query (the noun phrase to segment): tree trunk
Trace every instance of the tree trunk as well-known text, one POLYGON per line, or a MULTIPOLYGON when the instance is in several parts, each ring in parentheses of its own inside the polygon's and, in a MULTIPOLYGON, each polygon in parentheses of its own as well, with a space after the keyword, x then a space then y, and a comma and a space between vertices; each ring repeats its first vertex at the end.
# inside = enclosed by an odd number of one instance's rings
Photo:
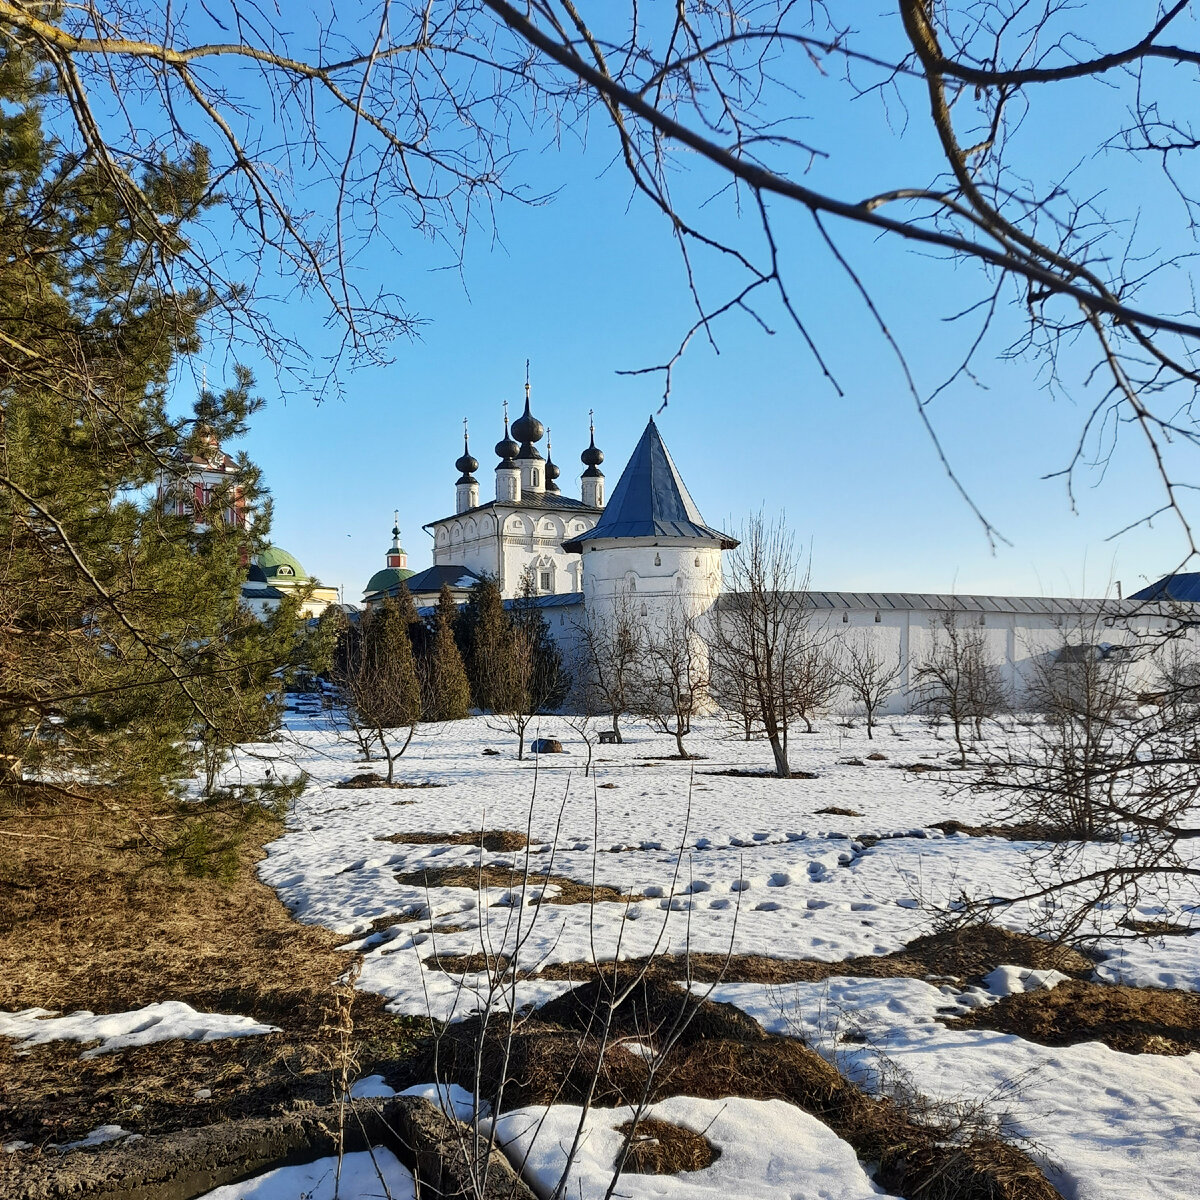
POLYGON ((518 726, 518 759, 523 761, 524 751, 524 740, 525 727, 523 723, 518 726))
POLYGON ((619 726, 619 714, 615 710, 612 716, 612 730, 617 744, 623 744, 623 738, 619 726))
POLYGON ((681 721, 677 719, 674 733, 677 744, 678 754, 681 759, 686 759, 690 757, 683 744, 684 729, 681 721))
POLYGON ((776 775, 780 778, 791 778, 791 773, 786 751, 777 733, 773 733, 768 736, 774 758, 776 775))
POLYGON ((874 725, 873 716, 873 710, 868 706, 866 710, 867 730, 868 739, 873 741, 873 729, 874 725))

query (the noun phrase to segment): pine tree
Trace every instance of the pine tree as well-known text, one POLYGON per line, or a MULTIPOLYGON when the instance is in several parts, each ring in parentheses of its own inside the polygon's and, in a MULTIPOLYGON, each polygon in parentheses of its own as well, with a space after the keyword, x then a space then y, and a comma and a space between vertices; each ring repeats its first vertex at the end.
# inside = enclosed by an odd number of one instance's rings
POLYGON ((351 698, 358 720, 373 729, 388 764, 387 783, 393 782, 395 761, 407 748, 421 714, 421 696, 405 615, 398 603, 389 597, 364 620, 357 666, 351 677, 351 698), (406 727, 408 732, 402 744, 397 744, 393 730, 406 727))
POLYGON ((489 712, 505 712, 521 706, 516 647, 511 620, 504 608, 500 589, 494 580, 485 577, 473 586, 460 621, 468 651, 465 656, 474 707, 489 712))
POLYGON ((454 625, 458 615, 457 608, 448 586, 443 585, 434 617, 428 653, 425 659, 425 689, 424 710, 425 720, 442 721, 463 719, 467 716, 471 695, 466 671, 454 638, 454 625))
POLYGON ((245 457, 210 506, 221 513, 239 492, 254 521, 231 525, 207 512, 179 516, 157 507, 150 498, 159 479, 179 474, 188 457, 241 432, 258 405, 244 370, 225 392, 203 391, 189 419, 169 415, 167 383, 179 358, 199 351, 198 324, 217 296, 162 286, 160 272, 188 251, 185 230, 212 202, 207 160, 199 148, 181 161, 151 160, 143 170, 141 193, 160 218, 152 232, 100 176, 93 161, 67 154, 43 131, 40 104, 51 90, 51 75, 9 42, 0 47, 0 458, 0 798, 19 793, 25 778, 75 794, 84 786, 117 788, 125 800, 174 790, 205 754, 270 724, 270 675, 300 652, 295 622, 249 623, 239 601, 246 563, 268 528, 257 472, 245 457))

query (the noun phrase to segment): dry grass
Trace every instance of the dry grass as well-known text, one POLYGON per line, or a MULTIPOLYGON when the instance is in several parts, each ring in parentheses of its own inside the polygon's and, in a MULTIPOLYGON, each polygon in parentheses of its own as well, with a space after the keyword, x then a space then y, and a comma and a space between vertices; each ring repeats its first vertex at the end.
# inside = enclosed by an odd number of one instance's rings
MULTIPOLYGON (((891 1191, 914 1200, 1053 1200, 1057 1193, 1023 1152, 991 1137, 937 1122, 926 1124, 892 1100, 871 1098, 841 1076, 838 1069, 797 1040, 769 1035, 738 1009, 689 996, 663 977, 647 977, 614 1009, 612 974, 607 981, 593 981, 553 1001, 519 1024, 511 1040, 476 1019, 452 1025, 412 1068, 412 1081, 427 1077, 435 1065, 448 1078, 491 1098, 504 1080, 502 1109, 556 1103, 582 1103, 591 1092, 596 1106, 612 1107, 682 1095, 714 1100, 728 1096, 787 1100, 821 1120, 853 1146, 861 1159, 880 1164, 876 1182, 891 1191), (623 1048, 621 1038, 633 1038, 659 1052, 655 1064, 623 1048), (602 1052, 601 1034, 607 1024, 609 1042, 602 1052)), ((617 972, 616 988, 622 989, 634 978, 624 969, 617 972)))
MULTIPOLYGON (((1042 970, 1055 969, 1076 976, 1091 974, 1093 962, 1069 947, 1046 942, 1029 935, 989 926, 976 926, 916 938, 900 951, 881 956, 861 956, 833 962, 742 954, 727 955, 715 954, 662 955, 655 959, 651 970, 655 975, 674 980, 745 982, 778 985, 797 982, 814 982, 840 975, 880 978, 943 976, 966 981, 979 980, 1003 963, 1042 970)), ((598 973, 611 974, 611 965, 599 968, 590 963, 565 963, 548 966, 536 975, 542 979, 578 981, 595 979, 598 973)), ((627 970, 646 969, 647 961, 641 958, 622 965, 627 970)))
POLYGON ((1061 829, 1042 824, 1031 822, 1004 824, 966 825, 954 819, 935 823, 930 827, 939 829, 948 835, 958 834, 975 837, 998 837, 1013 841, 1058 842, 1079 840, 1076 836, 1068 834, 1061 829))
POLYGON ((577 882, 564 876, 532 869, 526 874, 522 869, 490 865, 423 868, 421 870, 396 873, 395 878, 401 885, 422 888, 462 888, 477 891, 484 888, 497 888, 515 891, 553 887, 560 889, 553 895, 546 895, 538 902, 549 904, 581 904, 609 902, 628 903, 645 899, 640 894, 624 893, 612 886, 577 882))
POLYGON ((428 781, 412 782, 394 780, 389 783, 385 777, 375 773, 361 773, 341 781, 333 785, 336 789, 373 789, 377 788, 396 789, 418 789, 439 788, 447 785, 428 781))
POLYGON ((865 815, 860 812, 850 808, 834 806, 827 807, 815 810, 815 814, 822 815, 835 815, 851 817, 859 817, 865 815))
POLYGON ((719 770, 704 771, 700 773, 707 776, 716 776, 765 779, 800 780, 812 780, 820 777, 815 773, 799 770, 793 770, 788 777, 781 777, 774 771, 767 769, 756 769, 730 768, 719 770))
POLYGON ((398 844, 427 845, 436 844, 473 846, 492 853, 515 852, 525 849, 528 843, 525 835, 515 831, 499 830, 495 831, 441 832, 408 832, 379 836, 375 840, 398 844))
MULTIPOLYGON (((133 1132, 157 1132, 290 1108, 298 1101, 327 1102, 331 1093, 326 1022, 334 982, 352 964, 353 956, 335 949, 340 936, 295 922, 280 901, 253 873, 264 843, 281 830, 277 820, 263 820, 244 835, 231 881, 201 879, 168 870, 161 855, 149 848, 137 830, 170 828, 170 808, 111 811, 99 805, 35 805, 0 816, 0 1010, 39 1007, 62 1011, 120 1012, 168 999, 185 1001, 199 1010, 243 1014, 280 1027, 279 1034, 206 1043, 175 1041, 82 1061, 78 1043, 50 1043, 18 1057, 9 1039, 0 1039, 0 1140, 61 1141, 81 1136, 101 1123, 119 1123, 133 1132)), ((407 1053, 423 1023, 387 1014, 379 997, 358 992, 351 1008, 363 1069, 407 1053)))
POLYGON ((1200 1050, 1200 994, 1178 991, 1070 981, 1048 990, 1044 989, 1006 997, 998 1002, 946 1023, 955 1028, 983 1028, 1016 1034, 1031 1041, 1055 1047, 1099 1040, 1113 1050, 1136 1054, 1184 1055, 1200 1050))
POLYGON ((623 1168, 625 1173, 667 1175, 701 1170, 711 1165, 720 1155, 720 1150, 712 1145, 703 1135, 674 1124, 654 1118, 644 1118, 636 1122, 630 1120, 617 1128, 630 1140, 623 1168))

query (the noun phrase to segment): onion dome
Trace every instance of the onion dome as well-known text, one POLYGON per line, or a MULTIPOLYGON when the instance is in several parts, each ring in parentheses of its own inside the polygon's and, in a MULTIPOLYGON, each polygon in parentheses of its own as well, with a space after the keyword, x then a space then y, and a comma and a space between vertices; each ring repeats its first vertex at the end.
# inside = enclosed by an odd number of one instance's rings
POLYGON ((561 473, 557 465, 553 463, 550 433, 547 428, 547 454, 545 466, 545 492, 553 494, 561 494, 556 481, 561 473))
POLYGON ((510 465, 517 455, 520 449, 519 444, 510 436, 508 419, 506 414, 504 420, 504 437, 495 445, 495 452, 502 461, 500 466, 510 465))
POLYGON ((464 420, 464 452, 455 462, 455 467, 461 474, 457 484, 477 483, 472 474, 479 466, 478 460, 470 454, 468 436, 466 428, 466 423, 464 420))
POLYGON ((587 469, 583 473, 585 477, 604 477, 599 468, 604 459, 604 453, 595 445, 594 432, 594 421, 589 421, 590 436, 590 443, 580 456, 587 469))
POLYGON ((531 444, 541 440, 544 434, 543 424, 531 414, 530 399, 527 393, 524 412, 512 425, 512 434, 524 444, 531 444))

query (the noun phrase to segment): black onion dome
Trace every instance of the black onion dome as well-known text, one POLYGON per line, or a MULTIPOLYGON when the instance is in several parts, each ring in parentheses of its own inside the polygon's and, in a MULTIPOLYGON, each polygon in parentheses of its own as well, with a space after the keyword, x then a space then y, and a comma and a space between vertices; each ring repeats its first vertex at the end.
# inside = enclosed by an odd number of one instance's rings
POLYGON ((504 423, 504 437, 495 445, 495 452, 502 461, 509 462, 515 458, 520 449, 519 445, 510 434, 507 416, 504 423))
POLYGON ((559 467, 552 461, 550 444, 548 439, 547 448, 547 456, 545 464, 545 480, 546 480, 545 491, 558 494, 560 490, 556 482, 561 473, 559 467))
POLYGON ((602 476, 599 466, 604 461, 604 453, 595 445, 593 428, 589 445, 581 454, 581 460, 588 469, 583 474, 588 477, 602 476))
POLYGON ((470 475, 479 468, 479 462, 470 454, 468 440, 464 435, 464 453, 455 462, 455 468, 460 472, 462 477, 458 482, 474 482, 470 475))
POLYGON ((523 415, 513 423, 512 434, 523 444, 528 445, 540 441, 544 434, 544 428, 541 422, 531 414, 530 399, 527 393, 523 415))

